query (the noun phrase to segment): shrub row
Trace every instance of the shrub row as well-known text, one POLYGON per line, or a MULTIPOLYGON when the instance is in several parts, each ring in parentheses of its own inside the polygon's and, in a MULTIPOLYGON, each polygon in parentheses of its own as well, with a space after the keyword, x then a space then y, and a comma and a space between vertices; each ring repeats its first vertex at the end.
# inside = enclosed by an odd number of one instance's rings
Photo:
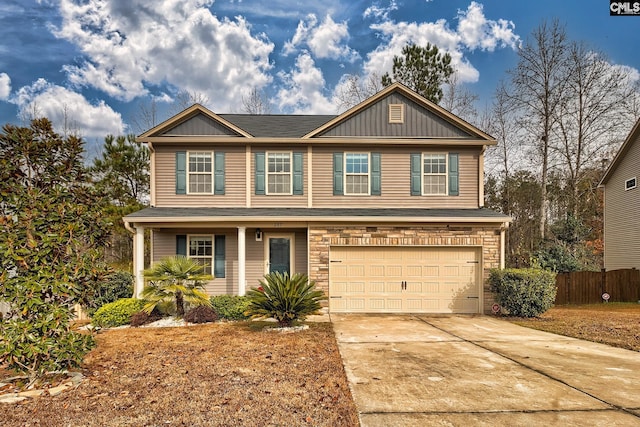
MULTIPOLYGON (((156 312, 149 314, 142 312, 146 302, 140 299, 130 298, 123 298, 104 305, 97 310, 92 317, 92 324, 101 327, 115 327, 130 324, 134 326, 140 326, 157 320, 162 316, 156 312)), ((193 308, 186 313, 184 319, 191 323, 202 323, 215 321, 219 319, 234 320, 244 320, 248 318, 244 313, 250 304, 247 297, 239 296, 221 295, 211 297, 211 303, 214 309, 204 306, 198 306, 193 308)))

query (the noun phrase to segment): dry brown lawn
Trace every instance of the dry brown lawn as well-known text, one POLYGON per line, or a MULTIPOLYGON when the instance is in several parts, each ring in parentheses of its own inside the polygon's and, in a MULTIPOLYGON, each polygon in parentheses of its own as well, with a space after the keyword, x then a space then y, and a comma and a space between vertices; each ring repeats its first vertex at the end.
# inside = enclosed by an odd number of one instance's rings
POLYGON ((604 304, 573 306, 555 306, 538 318, 526 319, 509 319, 513 322, 523 326, 572 337, 593 341, 631 350, 640 351, 640 304, 628 303, 610 303, 604 304))
MULTIPOLYGON (((12 404, 0 404, 0 426, 307 426, 357 426, 358 419, 330 323, 312 323, 308 330, 287 334, 264 331, 258 322, 221 323, 175 328, 134 328, 105 331, 97 335, 98 345, 85 359, 82 369, 86 377, 77 388, 54 397, 39 397, 12 404)), ((0 371, 0 379, 8 373, 0 371)))

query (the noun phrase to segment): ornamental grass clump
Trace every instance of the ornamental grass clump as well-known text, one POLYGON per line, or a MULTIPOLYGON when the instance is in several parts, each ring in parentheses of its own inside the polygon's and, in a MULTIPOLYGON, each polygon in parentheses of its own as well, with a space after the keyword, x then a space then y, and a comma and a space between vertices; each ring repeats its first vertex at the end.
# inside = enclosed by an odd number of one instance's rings
POLYGON ((288 273, 274 272, 264 276, 264 280, 260 280, 260 286, 247 292, 249 304, 246 314, 253 318, 274 318, 282 328, 290 326, 296 321, 303 320, 309 315, 317 314, 321 308, 320 302, 326 298, 323 292, 316 289, 315 282, 309 280, 306 274, 297 273, 290 277, 288 273))

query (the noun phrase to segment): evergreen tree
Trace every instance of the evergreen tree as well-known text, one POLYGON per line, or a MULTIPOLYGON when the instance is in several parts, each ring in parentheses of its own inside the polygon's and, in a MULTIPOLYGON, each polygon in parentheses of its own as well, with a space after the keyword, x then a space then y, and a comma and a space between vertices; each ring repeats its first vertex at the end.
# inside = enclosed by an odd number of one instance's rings
POLYGON ((0 365, 6 363, 9 368, 29 374, 33 382, 47 371, 60 370, 79 365, 83 357, 93 346, 92 336, 71 331, 70 324, 74 304, 87 302, 92 295, 96 283, 103 278, 105 271, 100 262, 107 235, 107 225, 103 219, 104 200, 91 184, 82 159, 84 149, 82 140, 73 135, 63 138, 54 132, 50 120, 36 118, 28 127, 4 126, 0 135, 0 263, 0 299, 9 303, 11 307, 9 318, 0 324, 0 365))
POLYGON ((426 47, 422 47, 414 44, 410 44, 404 47, 402 51, 402 56, 394 56, 393 63, 392 77, 386 72, 382 77, 382 84, 387 87, 395 81, 400 82, 429 100, 435 103, 439 103, 443 97, 443 92, 442 87, 449 79, 455 70, 451 65, 451 56, 447 53, 444 54, 440 53, 438 47, 427 43, 426 47))

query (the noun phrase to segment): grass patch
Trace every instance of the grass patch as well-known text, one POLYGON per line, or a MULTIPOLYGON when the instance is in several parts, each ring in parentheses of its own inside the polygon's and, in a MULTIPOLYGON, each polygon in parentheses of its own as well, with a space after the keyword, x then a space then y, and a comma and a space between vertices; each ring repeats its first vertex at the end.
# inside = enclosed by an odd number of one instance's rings
POLYGON ((609 303, 605 304, 577 305, 556 306, 552 308, 538 318, 525 319, 521 318, 505 318, 508 320, 519 325, 571 337, 578 338, 636 351, 640 351, 640 304, 632 303, 609 303))

